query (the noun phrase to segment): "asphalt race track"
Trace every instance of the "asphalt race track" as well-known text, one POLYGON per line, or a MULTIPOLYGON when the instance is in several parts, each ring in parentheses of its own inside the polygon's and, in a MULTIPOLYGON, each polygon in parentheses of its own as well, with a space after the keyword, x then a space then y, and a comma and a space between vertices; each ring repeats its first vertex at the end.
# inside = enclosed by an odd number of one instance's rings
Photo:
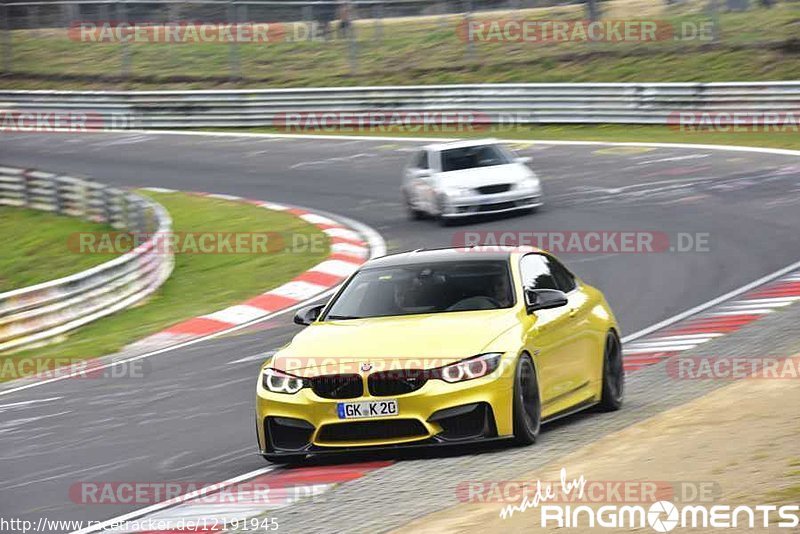
MULTIPOLYGON (((605 291, 626 335, 644 328, 761 277, 800 259, 800 164, 795 156, 679 147, 657 148, 540 143, 515 145, 521 155, 529 155, 544 184, 547 205, 536 214, 475 220, 460 226, 442 228, 432 221, 408 221, 399 191, 401 170, 415 142, 172 135, 130 132, 115 134, 25 134, 4 136, 0 149, 0 163, 88 175, 106 183, 132 187, 147 186, 232 194, 299 205, 351 217, 380 231, 390 251, 449 245, 464 231, 662 231, 673 237, 682 232, 707 234, 709 251, 694 252, 561 254, 563 259, 581 278, 605 291)), ((266 466, 256 452, 252 416, 253 390, 262 353, 286 343, 297 330, 288 314, 247 330, 147 359, 148 378, 136 380, 67 380, 0 396, 0 517, 104 520, 132 510, 137 506, 107 505, 83 506, 70 500, 69 486, 81 481, 185 481, 214 483, 266 466)), ((383 471, 384 485, 357 508, 364 516, 356 517, 337 505, 338 496, 347 493, 350 506, 358 480, 328 492, 324 503, 303 504, 275 512, 284 532, 364 532, 401 525, 420 510, 411 509, 381 516, 387 507, 397 510, 411 491, 426 496, 426 485, 409 488, 414 472, 424 471, 432 485, 440 473, 451 477, 473 451, 408 458, 383 471), (341 523, 315 523, 311 510, 322 518, 340 518, 341 523)), ((484 450, 479 463, 471 462, 474 477, 502 461, 507 469, 530 468, 552 454, 568 452, 590 439, 682 401, 680 397, 666 395, 657 407, 647 405, 647 393, 671 384, 646 380, 630 381, 628 406, 613 417, 592 415, 572 417, 544 431, 540 442, 529 450, 484 450)), ((427 501, 434 507, 441 493, 453 492, 440 484, 427 501)))

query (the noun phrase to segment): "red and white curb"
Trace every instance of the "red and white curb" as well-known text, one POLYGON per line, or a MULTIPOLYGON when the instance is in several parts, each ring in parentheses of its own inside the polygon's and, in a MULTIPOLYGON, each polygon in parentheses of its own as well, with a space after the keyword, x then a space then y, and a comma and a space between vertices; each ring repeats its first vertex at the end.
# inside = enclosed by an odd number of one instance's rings
POLYGON ((736 331, 779 309, 800 301, 800 269, 764 285, 743 293, 740 298, 723 302, 702 313, 624 345, 624 367, 626 371, 635 371, 686 351, 725 335, 736 331))
MULTIPOLYGON (((289 213, 315 226, 328 236, 331 252, 325 260, 286 283, 241 303, 207 314, 183 321, 133 344, 131 348, 152 348, 184 342, 198 337, 221 332, 259 319, 311 299, 340 284, 376 251, 371 250, 369 239, 356 229, 327 216, 307 210, 275 203, 243 198, 231 195, 202 193, 190 193, 209 198, 250 204, 261 208, 289 213)), ((163 193, 177 191, 161 188, 145 188, 149 190, 163 193)))

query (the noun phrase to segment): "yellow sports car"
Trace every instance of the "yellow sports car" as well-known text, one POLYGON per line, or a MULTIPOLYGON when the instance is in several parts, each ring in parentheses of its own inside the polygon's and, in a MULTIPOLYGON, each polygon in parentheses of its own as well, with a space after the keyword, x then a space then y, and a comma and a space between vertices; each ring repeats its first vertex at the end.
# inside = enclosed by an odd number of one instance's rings
POLYGON ((614 316, 601 292, 578 279, 550 254, 537 250, 435 249, 402 253, 371 260, 354 273, 327 304, 304 308, 294 317, 297 324, 310 325, 263 364, 257 384, 256 426, 260 452, 269 462, 296 462, 311 454, 361 449, 450 444, 506 439, 525 445, 534 442, 541 424, 594 405, 613 411, 622 405, 624 378, 620 338, 614 316))

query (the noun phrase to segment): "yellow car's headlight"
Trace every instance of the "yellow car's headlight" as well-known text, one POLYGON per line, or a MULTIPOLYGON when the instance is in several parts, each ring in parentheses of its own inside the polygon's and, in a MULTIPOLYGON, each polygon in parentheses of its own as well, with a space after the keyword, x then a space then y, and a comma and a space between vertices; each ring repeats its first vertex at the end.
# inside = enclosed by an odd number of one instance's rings
POLYGON ((433 377, 441 379, 449 383, 461 382, 486 376, 496 370, 501 361, 502 353, 484 353, 434 370, 433 377))
POLYGON ((304 379, 286 373, 272 368, 266 368, 262 374, 262 384, 264 388, 274 393, 295 394, 307 385, 304 379))

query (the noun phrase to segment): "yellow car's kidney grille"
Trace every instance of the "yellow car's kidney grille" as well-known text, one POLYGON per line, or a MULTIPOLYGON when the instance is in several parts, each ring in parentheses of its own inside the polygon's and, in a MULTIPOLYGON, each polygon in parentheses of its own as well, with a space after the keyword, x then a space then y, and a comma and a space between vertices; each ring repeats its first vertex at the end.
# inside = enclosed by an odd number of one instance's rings
POLYGON ((361 376, 357 374, 336 374, 334 375, 324 375, 308 379, 311 383, 312 390, 320 397, 331 399, 347 399, 359 397, 363 395, 363 380, 361 376))
POLYGON ((323 426, 316 437, 316 441, 329 443, 336 442, 382 440, 415 437, 426 437, 428 433, 424 425, 416 419, 394 419, 390 420, 365 421, 330 424, 323 426))
POLYGON ((408 370, 387 371, 372 373, 368 378, 368 386, 370 394, 374 396, 392 396, 410 393, 419 389, 427 382, 428 374, 425 370, 408 370))

